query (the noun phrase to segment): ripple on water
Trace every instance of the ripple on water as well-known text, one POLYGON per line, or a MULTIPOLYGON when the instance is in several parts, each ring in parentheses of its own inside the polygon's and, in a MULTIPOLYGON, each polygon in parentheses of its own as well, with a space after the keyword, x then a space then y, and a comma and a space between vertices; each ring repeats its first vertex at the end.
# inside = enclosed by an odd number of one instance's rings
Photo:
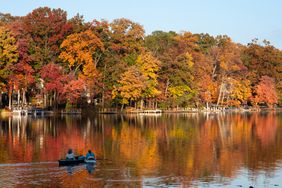
POLYGON ((22 166, 31 166, 36 165, 51 164, 57 164, 57 162, 32 162, 30 163, 12 163, 8 164, 10 163, 4 164, 0 164, 0 168, 3 167, 7 167, 22 166))
POLYGON ((47 183, 51 182, 66 173, 65 172, 65 171, 57 166, 57 163, 52 162, 48 162, 46 163, 29 163, 7 164, 1 164, 0 169, 0 180, 1 184, 0 187, 14 187, 20 185, 43 185, 47 183))

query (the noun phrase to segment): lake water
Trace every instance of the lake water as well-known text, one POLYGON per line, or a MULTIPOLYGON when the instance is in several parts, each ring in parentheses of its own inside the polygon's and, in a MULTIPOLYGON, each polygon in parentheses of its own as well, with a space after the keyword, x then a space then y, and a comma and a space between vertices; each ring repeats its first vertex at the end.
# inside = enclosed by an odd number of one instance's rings
POLYGON ((146 115, 117 115, 38 117, 4 117, 0 119, 0 187, 120 187, 247 187, 251 186, 258 187, 282 187, 282 113, 264 112, 262 113, 224 114, 180 114, 146 115), (99 161, 95 167, 83 165, 64 167, 59 167, 57 160, 65 157, 68 148, 73 148, 76 154, 86 154, 88 149, 93 149, 99 161))

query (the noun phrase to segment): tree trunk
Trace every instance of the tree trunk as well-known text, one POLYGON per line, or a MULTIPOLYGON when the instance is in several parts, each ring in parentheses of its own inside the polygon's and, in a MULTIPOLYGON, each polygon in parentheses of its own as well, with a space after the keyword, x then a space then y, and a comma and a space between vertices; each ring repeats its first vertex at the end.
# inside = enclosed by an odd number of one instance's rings
POLYGON ((225 97, 226 93, 226 90, 223 88, 221 99, 221 104, 225 103, 224 102, 225 97))
POLYGON ((124 104, 122 104, 121 110, 122 112, 124 108, 124 104))
POLYGON ((43 107, 45 108, 47 105, 47 94, 45 92, 43 95, 43 107))
POLYGON ((25 105, 27 104, 26 96, 26 92, 24 88, 22 91, 22 104, 25 105))
POLYGON ((20 105, 20 90, 18 88, 17 93, 17 104, 19 108, 20 105))
POLYGON ((223 83, 222 81, 220 88, 219 94, 217 102, 217 108, 220 103, 222 97, 223 83))
POLYGON ((11 111, 12 107, 12 91, 9 91, 8 98, 9 96, 9 108, 11 111))
POLYGON ((167 96, 167 94, 169 83, 169 79, 167 79, 167 81, 164 95, 167 96))
POLYGON ((143 99, 141 99, 140 104, 140 108, 142 111, 143 107, 143 99))
POLYGON ((0 108, 2 108, 2 91, 0 94, 0 108))
POLYGON ((229 102, 230 96, 227 92, 227 97, 225 106, 229 105, 229 102))
POLYGON ((49 101, 49 106, 51 106, 52 108, 53 102, 53 96, 51 94, 49 101))
MULTIPOLYGON (((103 80, 102 93, 102 108, 104 108, 104 101, 105 95, 104 97, 105 93, 105 85, 104 78, 105 80, 105 75, 103 76, 103 80)), ((107 64, 105 64, 104 67, 104 74, 106 72, 107 64)))
POLYGON ((55 109, 57 106, 57 102, 56 95, 56 91, 55 91, 53 97, 53 101, 55 102, 53 102, 55 109))
POLYGON ((212 72, 212 80, 215 76, 216 68, 217 68, 217 64, 215 64, 212 72))
POLYGON ((104 108, 104 86, 103 88, 102 95, 102 99, 101 104, 102 102, 102 108, 104 108))
POLYGON ((148 107, 151 108, 152 108, 152 101, 150 99, 148 102, 148 107))

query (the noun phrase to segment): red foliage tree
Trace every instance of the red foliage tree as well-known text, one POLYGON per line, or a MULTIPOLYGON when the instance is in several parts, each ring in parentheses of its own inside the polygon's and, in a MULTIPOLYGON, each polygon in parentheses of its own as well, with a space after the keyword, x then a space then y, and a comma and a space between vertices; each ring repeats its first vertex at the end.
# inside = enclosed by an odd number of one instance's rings
POLYGON ((40 69, 44 65, 51 61, 55 63, 57 59, 60 52, 60 48, 59 47, 64 38, 71 32, 72 25, 67 22, 67 13, 61 9, 53 9, 46 7, 41 7, 34 10, 23 18, 23 26, 24 32, 26 36, 30 36, 31 40, 29 47, 31 48, 30 52, 33 62, 33 67, 36 69, 40 69))
POLYGON ((76 105, 80 98, 83 96, 85 88, 85 84, 83 80, 81 79, 76 79, 74 75, 70 74, 70 75, 65 76, 64 80, 65 82, 64 86, 62 90, 62 92, 61 99, 67 102, 68 103, 76 105))
POLYGON ((44 66, 43 66, 40 72, 41 78, 43 79, 44 83, 44 92, 47 94, 51 95, 50 98, 50 104, 52 107, 52 99, 55 103, 56 105, 58 96, 59 95, 62 93, 63 89, 63 77, 64 79, 63 69, 62 67, 53 63, 50 63, 44 66))
POLYGON ((258 85, 257 85, 255 90, 257 95, 256 95, 255 99, 255 103, 264 103, 271 107, 272 107, 272 105, 278 102, 278 98, 277 94, 275 90, 275 86, 274 79, 270 77, 266 76, 262 76, 258 85))

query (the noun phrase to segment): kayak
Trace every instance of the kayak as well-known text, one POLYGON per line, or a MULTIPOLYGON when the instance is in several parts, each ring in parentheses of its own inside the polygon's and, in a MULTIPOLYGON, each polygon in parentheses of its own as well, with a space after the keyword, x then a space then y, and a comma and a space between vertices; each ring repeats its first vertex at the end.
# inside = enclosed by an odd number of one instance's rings
POLYGON ((85 158, 85 162, 88 164, 96 164, 96 159, 94 157, 90 157, 86 159, 85 158))
POLYGON ((58 160, 59 164, 59 166, 72 165, 81 164, 79 163, 84 163, 85 161, 85 157, 83 156, 76 156, 75 159, 64 159, 58 160))

